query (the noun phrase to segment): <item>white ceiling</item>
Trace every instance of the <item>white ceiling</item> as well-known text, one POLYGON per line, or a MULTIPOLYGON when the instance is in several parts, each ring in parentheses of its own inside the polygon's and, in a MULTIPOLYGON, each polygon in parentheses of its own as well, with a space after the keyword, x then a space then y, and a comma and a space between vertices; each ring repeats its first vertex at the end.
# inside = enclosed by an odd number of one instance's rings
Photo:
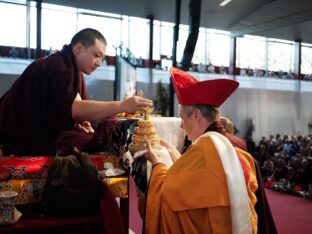
MULTIPOLYGON (((289 40, 301 40, 306 43, 312 43, 312 0, 232 0, 229 4, 224 7, 220 7, 219 4, 222 0, 202 0, 201 13, 201 26, 206 27, 230 31, 234 35, 238 36, 246 34, 250 34, 289 40)), ((101 11, 140 17, 144 18, 150 15, 154 15, 154 19, 174 23, 176 4, 176 0, 95 0, 42 0, 44 2, 101 11)), ((189 0, 181 0, 181 24, 188 24, 188 8, 189 0)))

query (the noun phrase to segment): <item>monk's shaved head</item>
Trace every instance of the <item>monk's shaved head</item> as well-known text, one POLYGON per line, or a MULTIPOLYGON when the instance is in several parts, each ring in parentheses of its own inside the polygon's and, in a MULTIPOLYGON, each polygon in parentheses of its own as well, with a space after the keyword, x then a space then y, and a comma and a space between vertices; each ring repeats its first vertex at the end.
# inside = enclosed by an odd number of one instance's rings
POLYGON ((71 41, 71 45, 73 46, 80 42, 82 44, 86 47, 92 46, 95 44, 96 38, 104 44, 107 45, 107 43, 105 37, 98 31, 94 29, 90 28, 85 28, 77 33, 72 39, 71 41))

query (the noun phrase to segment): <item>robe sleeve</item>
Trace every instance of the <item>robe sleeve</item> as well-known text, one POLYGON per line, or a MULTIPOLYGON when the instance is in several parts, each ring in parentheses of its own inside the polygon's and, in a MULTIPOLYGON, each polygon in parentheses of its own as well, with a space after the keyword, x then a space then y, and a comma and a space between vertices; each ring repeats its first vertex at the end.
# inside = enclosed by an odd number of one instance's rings
POLYGON ((155 165, 152 171, 148 189, 146 209, 145 224, 145 233, 161 233, 160 229, 161 229, 160 223, 161 217, 161 204, 162 200, 161 195, 164 178, 165 178, 168 170, 166 166, 163 164, 159 164, 155 165))
POLYGON ((258 190, 258 184, 256 174, 256 170, 254 162, 252 156, 246 152, 236 147, 236 151, 243 161, 248 168, 249 172, 249 179, 247 185, 247 189, 249 200, 250 213, 252 226, 253 226, 253 233, 258 233, 258 216, 256 212, 255 208, 257 201, 256 191, 258 190))
POLYGON ((73 87, 73 82, 72 82, 70 74, 67 73, 69 72, 57 72, 57 70, 54 76, 55 78, 51 83, 52 88, 53 92, 51 92, 51 106, 53 106, 54 110, 53 110, 55 115, 57 119, 57 122, 64 126, 69 126, 72 121, 72 116, 71 107, 74 100, 77 94, 73 87))
POLYGON ((60 126, 65 130, 74 128, 75 121, 72 117, 72 104, 78 92, 82 98, 82 99, 86 99, 86 89, 84 77, 81 73, 77 72, 73 69, 73 65, 67 64, 69 62, 64 62, 64 58, 62 59, 56 59, 48 64, 45 70, 45 74, 48 74, 47 80, 49 83, 45 86, 50 88, 47 91, 47 108, 48 116, 52 116, 52 118, 48 118, 52 125, 58 124, 60 126))

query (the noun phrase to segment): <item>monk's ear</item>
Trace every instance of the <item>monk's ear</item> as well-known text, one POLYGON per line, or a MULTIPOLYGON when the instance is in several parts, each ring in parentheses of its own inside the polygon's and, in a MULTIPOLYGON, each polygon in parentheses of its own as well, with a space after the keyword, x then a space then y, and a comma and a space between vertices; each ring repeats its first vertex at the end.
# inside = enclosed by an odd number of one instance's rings
POLYGON ((200 118, 201 116, 202 118, 202 114, 199 109, 194 109, 193 112, 195 120, 196 119, 200 118))
POLYGON ((73 53, 76 55, 80 53, 84 47, 82 43, 79 42, 73 46, 73 53))

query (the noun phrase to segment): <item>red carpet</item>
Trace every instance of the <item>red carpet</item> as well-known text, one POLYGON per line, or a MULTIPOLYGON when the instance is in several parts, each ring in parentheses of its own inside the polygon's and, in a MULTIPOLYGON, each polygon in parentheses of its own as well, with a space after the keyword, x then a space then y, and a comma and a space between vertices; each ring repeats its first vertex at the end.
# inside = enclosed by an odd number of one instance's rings
POLYGON ((312 201, 298 197, 266 189, 266 192, 269 202, 274 220, 279 234, 312 234, 312 201))
MULTIPOLYGON (((266 193, 268 198, 271 209, 277 228, 279 234, 312 234, 312 201, 298 197, 266 189, 266 193)), ((142 234, 142 220, 138 212, 137 205, 137 200, 134 182, 132 178, 130 180, 130 219, 129 221, 130 229, 137 234, 142 234)))

